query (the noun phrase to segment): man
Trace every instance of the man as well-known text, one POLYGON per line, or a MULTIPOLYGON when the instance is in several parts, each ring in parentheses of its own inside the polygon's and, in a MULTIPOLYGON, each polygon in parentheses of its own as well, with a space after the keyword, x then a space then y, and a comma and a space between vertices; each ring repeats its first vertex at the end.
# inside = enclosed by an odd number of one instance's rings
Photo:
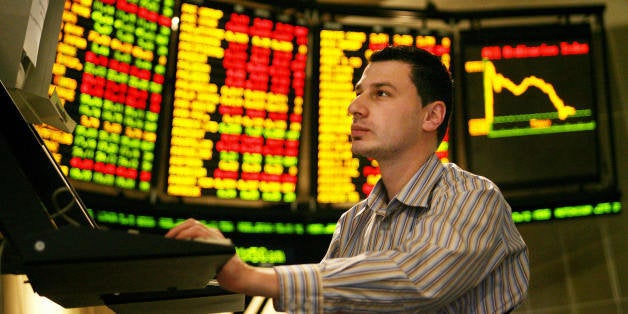
MULTIPOLYGON (((510 208, 497 187, 489 180, 462 170, 454 164, 442 164, 434 153, 445 133, 452 108, 452 82, 449 74, 437 57, 421 49, 410 47, 388 47, 373 54, 361 78, 355 87, 356 95, 348 109, 353 118, 351 133, 353 153, 377 159, 381 170, 381 179, 368 197, 344 213, 338 223, 326 254, 320 264, 287 265, 270 268, 251 267, 235 256, 220 270, 216 278, 224 289, 247 294, 273 297, 278 310, 301 313, 342 312, 347 313, 389 312, 394 313, 506 313, 524 300, 527 291, 529 270, 526 246, 512 221, 510 208)), ((182 238, 209 236, 222 237, 219 231, 207 228, 194 220, 189 220, 167 232, 167 237, 182 238)))

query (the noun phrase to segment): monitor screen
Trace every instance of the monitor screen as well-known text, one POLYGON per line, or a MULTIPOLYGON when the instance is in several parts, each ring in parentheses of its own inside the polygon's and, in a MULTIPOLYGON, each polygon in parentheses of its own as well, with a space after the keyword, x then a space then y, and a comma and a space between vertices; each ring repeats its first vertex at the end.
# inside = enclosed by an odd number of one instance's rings
POLYGON ((461 32, 461 50, 464 67, 463 88, 463 106, 467 140, 466 156, 470 170, 489 178, 505 190, 587 182, 597 180, 599 173, 599 153, 596 116, 596 74, 593 70, 591 38, 591 32, 588 24, 563 26, 549 25, 477 30, 461 32))
MULTIPOLYGON (((316 161, 316 183, 315 181, 317 203, 345 207, 362 199, 369 195, 380 176, 379 167, 376 160, 370 159, 352 154, 351 150, 350 135, 351 118, 348 113, 348 107, 354 97, 354 85, 359 80, 371 54, 375 51, 390 45, 411 45, 425 49, 440 57, 443 63, 450 69, 452 50, 452 37, 445 33, 434 31, 429 32, 414 30, 391 28, 379 28, 333 24, 324 24, 318 34, 319 47, 318 56, 318 97, 316 101, 318 129, 314 134, 316 148, 312 160, 316 161)), ((449 135, 447 135, 437 150, 437 154, 444 163, 450 160, 449 135)))
POLYGON ((0 143, 2 172, 4 177, 0 185, 2 193, 3 204, 0 208, 0 231, 7 232, 3 235, 15 241, 18 237, 22 239, 28 236, 67 225, 81 225, 95 228, 97 225, 88 212, 87 208, 54 159, 35 129, 26 121, 2 82, 0 82, 0 143))
POLYGON ((51 90, 55 89, 70 116, 78 123, 72 134, 43 125, 36 127, 39 133, 67 176, 79 182, 89 182, 101 187, 147 192, 151 189, 156 171, 155 163, 167 63, 171 30, 171 19, 174 13, 174 1, 144 2, 119 1, 116 5, 111 1, 67 2, 63 14, 52 78, 51 90))
POLYGON ((243 6, 207 2, 201 5, 194 1, 183 1, 176 41, 177 49, 169 149, 166 191, 167 195, 191 198, 206 197, 212 199, 280 203, 290 203, 296 200, 302 118, 303 114, 309 29, 290 16, 273 13, 268 10, 247 8, 243 6))

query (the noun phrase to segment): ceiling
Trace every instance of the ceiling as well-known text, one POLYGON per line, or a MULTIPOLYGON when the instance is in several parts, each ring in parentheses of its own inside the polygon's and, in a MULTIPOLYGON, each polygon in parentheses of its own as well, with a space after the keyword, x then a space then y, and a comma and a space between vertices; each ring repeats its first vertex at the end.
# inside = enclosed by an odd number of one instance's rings
MULTIPOLYGON (((438 11, 470 13, 483 11, 508 10, 517 12, 518 9, 563 8, 570 8, 580 6, 604 5, 608 2, 617 1, 621 2, 626 0, 529 0, 523 1, 501 0, 315 0, 319 5, 338 6, 342 7, 341 13, 334 16, 334 21, 346 24, 365 25, 418 26, 438 29, 443 28, 448 28, 447 21, 421 18, 419 14, 412 14, 412 12, 427 12, 430 5, 438 11), (366 15, 359 8, 382 8, 397 12, 386 16, 366 15), (404 13, 402 9, 407 9, 404 13)), ((508 23, 530 23, 530 15, 522 18, 507 17, 508 23)), ((539 17, 534 15, 533 19, 547 20, 551 19, 556 20, 558 15, 539 17)), ((483 26, 492 23, 499 25, 499 17, 488 21, 483 21, 483 26)))
MULTIPOLYGON (((555 7, 566 7, 566 8, 579 6, 604 5, 605 24, 608 26, 625 26, 628 21, 628 1, 624 0, 527 0, 523 1, 501 0, 312 0, 321 4, 380 7, 389 8, 400 8, 416 10, 425 10, 431 2, 438 10, 447 11, 466 11, 471 12, 475 11, 508 9, 509 10, 536 8, 555 7)), ((408 23, 408 20, 402 20, 398 22, 388 20, 388 22, 395 24, 403 24, 408 23)), ((372 23, 372 21, 367 20, 366 23, 372 23)))
POLYGON ((496 9, 526 7, 551 6, 566 6, 590 4, 601 1, 581 0, 529 0, 523 1, 501 0, 318 0, 319 3, 357 5, 408 8, 421 9, 425 8, 429 2, 433 3, 438 9, 445 10, 475 10, 496 9))

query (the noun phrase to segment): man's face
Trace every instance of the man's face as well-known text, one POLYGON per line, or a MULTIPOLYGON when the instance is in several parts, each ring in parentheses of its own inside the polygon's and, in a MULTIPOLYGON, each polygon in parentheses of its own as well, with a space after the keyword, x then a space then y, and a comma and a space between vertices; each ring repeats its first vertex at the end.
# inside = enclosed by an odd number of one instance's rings
POLYGON ((349 106, 349 113, 354 117, 351 129, 352 151, 357 154, 367 157, 374 158, 381 162, 389 159, 394 160, 415 152, 419 152, 422 139, 425 135, 421 127, 421 122, 424 115, 420 97, 410 78, 410 65, 399 61, 383 61, 372 63, 367 66, 360 80, 356 85, 356 97, 349 106))

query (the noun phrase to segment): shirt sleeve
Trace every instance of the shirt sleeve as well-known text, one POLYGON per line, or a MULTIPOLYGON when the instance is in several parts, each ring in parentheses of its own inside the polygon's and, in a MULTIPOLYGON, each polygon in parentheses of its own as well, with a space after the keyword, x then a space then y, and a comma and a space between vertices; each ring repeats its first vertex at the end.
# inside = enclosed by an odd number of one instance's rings
POLYGON ((502 239, 500 223, 507 212, 507 204, 497 189, 482 188, 442 195, 432 200, 430 209, 423 211, 410 232, 389 250, 367 250, 348 257, 337 257, 335 252, 341 250, 343 237, 351 222, 340 220, 326 256, 320 264, 275 267, 279 275, 281 288, 279 304, 281 310, 298 313, 344 312, 369 312, 374 311, 397 312, 411 312, 434 311, 456 300, 476 286, 506 258, 507 248, 502 239))
POLYGON ((321 286, 322 282, 315 264, 302 264, 297 265, 277 266, 274 268, 278 275, 280 287, 280 294, 279 299, 274 301, 275 310, 293 313, 322 313, 323 296, 321 286))

